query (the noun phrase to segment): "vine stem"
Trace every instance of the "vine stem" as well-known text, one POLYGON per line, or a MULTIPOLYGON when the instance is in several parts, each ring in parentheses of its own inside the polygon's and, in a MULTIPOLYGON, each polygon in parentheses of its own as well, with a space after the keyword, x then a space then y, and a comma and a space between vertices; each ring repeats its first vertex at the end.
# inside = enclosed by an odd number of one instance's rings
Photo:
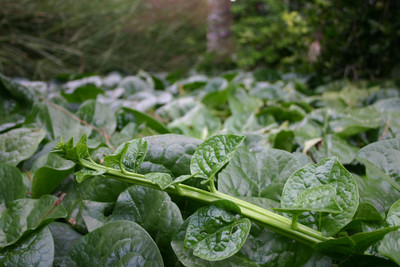
MULTIPOLYGON (((294 228, 290 219, 235 197, 222 193, 218 191, 212 192, 207 191, 194 187, 183 184, 179 184, 179 189, 172 185, 164 189, 165 192, 178 195, 206 203, 211 203, 218 200, 228 200, 237 204, 241 210, 241 214, 247 217, 273 231, 308 245, 312 246, 320 242, 329 240, 334 238, 322 236, 322 233, 306 226, 299 224, 294 228)), ((125 171, 124 173, 116 169, 110 168, 85 160, 81 160, 81 163, 84 167, 95 170, 105 170, 107 175, 111 178, 129 183, 148 187, 161 190, 159 186, 146 178, 144 175, 125 171)))

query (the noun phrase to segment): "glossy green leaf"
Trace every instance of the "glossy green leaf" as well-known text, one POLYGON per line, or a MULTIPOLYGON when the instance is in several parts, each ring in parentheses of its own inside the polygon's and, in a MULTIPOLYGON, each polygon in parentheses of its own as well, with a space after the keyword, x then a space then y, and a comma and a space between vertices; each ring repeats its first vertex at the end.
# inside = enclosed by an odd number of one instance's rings
POLYGON ((0 162, 0 213, 5 209, 9 207, 14 200, 24 198, 26 193, 26 188, 24 185, 22 177, 20 171, 16 167, 0 162))
POLYGON ((25 124, 32 125, 39 128, 45 129, 47 133, 47 138, 51 140, 58 140, 63 137, 65 141, 71 138, 78 140, 85 133, 90 135, 92 129, 89 127, 81 124, 80 121, 65 112, 64 112, 59 109, 45 103, 41 103, 37 102, 33 107, 31 114, 28 117, 25 122, 25 124))
POLYGON ((88 200, 83 200, 83 207, 81 212, 82 218, 85 224, 88 231, 89 232, 91 232, 107 223, 109 219, 105 214, 110 213, 113 207, 114 203, 109 203, 92 201, 88 200))
POLYGON ((10 204, 8 208, 3 212, 0 218, 0 247, 8 246, 18 241, 23 235, 36 229, 41 225, 53 220, 66 217, 66 210, 60 205, 55 205, 57 197, 48 195, 44 195, 38 199, 22 199, 16 200, 10 204))
POLYGON ((75 172, 76 181, 79 183, 83 182, 85 180, 94 176, 98 176, 103 174, 106 173, 106 170, 93 170, 84 168, 76 173, 75 172))
POLYGON ((149 136, 144 139, 148 141, 148 150, 145 158, 138 170, 138 173, 162 172, 170 174, 173 177, 190 174, 190 164, 191 158, 201 141, 197 139, 175 134, 163 135, 149 136))
POLYGON ((276 210, 295 214, 296 213, 301 213, 306 211, 310 211, 330 213, 341 213, 342 211, 338 205, 336 201, 336 192, 335 188, 329 185, 319 185, 307 190, 305 190, 299 193, 292 206, 286 208, 276 209, 276 210))
POLYGON ((0 88, 1 90, 5 90, 15 98, 23 102, 25 102, 29 104, 33 103, 36 98, 35 93, 35 91, 19 83, 14 81, 0 73, 0 88))
POLYGON ((163 190, 169 186, 172 182, 172 179, 170 175, 166 173, 147 173, 149 174, 145 174, 145 177, 153 182, 153 183, 158 185, 163 190))
POLYGON ((224 165, 230 161, 237 149, 244 139, 246 137, 230 134, 224 135, 216 135, 211 137, 199 145, 192 158, 190 164, 190 170, 192 174, 198 173, 197 176, 206 179, 213 179, 215 175, 224 165))
POLYGON ((357 211, 353 218, 353 222, 354 220, 369 221, 382 221, 383 219, 376 207, 369 203, 364 202, 359 204, 357 211))
POLYGON ((287 107, 283 105, 273 104, 271 104, 261 110, 259 114, 267 114, 271 115, 278 121, 283 121, 287 120, 292 122, 299 121, 300 121, 305 117, 306 113, 300 106, 295 104, 291 104, 287 107))
POLYGON ((104 159, 105 165, 109 167, 120 169, 120 163, 124 169, 135 173, 144 160, 147 152, 148 146, 148 142, 144 139, 135 139, 120 145, 115 151, 113 155, 107 156, 104 159))
POLYGON ((233 115, 237 114, 246 113, 251 113, 257 110, 263 103, 259 98, 253 96, 248 94, 244 89, 237 87, 238 88, 230 87, 228 89, 228 99, 230 110, 233 115))
POLYGON ((52 152, 70 160, 72 160, 76 162, 80 162, 83 159, 89 159, 90 161, 89 147, 88 149, 87 139, 87 135, 83 134, 80 138, 78 142, 74 146, 74 140, 73 138, 69 139, 69 141, 65 143, 63 138, 60 140, 52 152))
POLYGON ((218 131, 221 125, 220 120, 215 116, 203 105, 197 102, 190 110, 181 117, 176 119, 168 124, 168 126, 173 132, 181 134, 192 137, 203 139, 203 140, 212 134, 218 131))
POLYGON ((181 117, 182 117, 192 109, 196 106, 197 102, 195 98, 193 97, 182 97, 178 99, 175 99, 169 103, 163 106, 156 110, 156 114, 162 118, 167 121, 172 121, 181 117))
POLYGON ((181 213, 178 207, 165 192, 149 188, 138 186, 133 186, 122 192, 119 196, 112 214, 110 218, 112 220, 127 220, 136 222, 144 228, 152 237, 159 247, 164 259, 168 259, 169 262, 176 260, 171 247, 170 242, 172 238, 178 230, 183 221, 181 213))
POLYGON ((269 266, 273 267, 312 266, 332 266, 332 259, 319 253, 307 246, 282 236, 257 225, 253 224, 245 243, 237 253, 230 257, 223 260, 215 261, 209 261, 193 255, 193 250, 184 248, 183 244, 186 233, 186 230, 189 220, 187 220, 173 240, 171 244, 181 263, 187 266, 203 266, 207 267, 230 266, 269 266))
POLYGON ((349 164, 353 161, 356 154, 358 150, 357 148, 349 144, 347 141, 336 135, 327 134, 325 138, 322 139, 322 143, 316 147, 311 148, 309 151, 317 162, 324 158, 329 157, 336 156, 342 164, 349 164))
POLYGON ((400 190, 400 139, 396 138, 398 139, 393 139, 376 142, 368 145, 364 147, 358 152, 357 157, 358 160, 365 164, 367 168, 373 169, 377 168, 383 172, 387 175, 397 183, 400 190))
POLYGON ((88 100, 82 104, 76 114, 79 118, 88 123, 96 127, 101 130, 104 129, 105 133, 111 135, 115 131, 116 127, 116 117, 113 111, 109 107, 94 100, 88 100))
POLYGON ((61 95, 69 102, 81 103, 87 100, 92 99, 96 99, 97 95, 102 94, 104 94, 104 92, 105 91, 93 84, 87 84, 79 87, 74 90, 70 93, 65 92, 61 92, 61 95))
POLYGON ((155 130, 156 131, 161 134, 166 134, 171 132, 163 123, 151 116, 147 114, 134 109, 124 107, 119 112, 128 118, 129 122, 134 122, 138 124, 138 125, 143 124, 144 124, 148 127, 155 130))
MULTIPOLYGON (((389 128, 384 138, 399 138, 400 126, 400 98, 390 98, 382 100, 374 104, 374 107, 380 112, 384 124, 388 123, 389 128)), ((380 133, 382 137, 385 130, 384 127, 381 127, 381 131, 380 133)), ((395 91, 398 92, 398 90, 395 91)))
POLYGON ((351 221, 357 209, 359 201, 359 197, 358 188, 355 180, 352 176, 340 163, 336 158, 328 158, 322 160, 317 164, 309 164, 292 174, 287 181, 283 190, 281 204, 283 208, 290 208, 298 197, 303 191, 308 190, 321 185, 329 185, 336 189, 336 202, 343 212, 338 214, 326 213, 306 213, 300 216, 298 221, 301 223, 311 227, 316 228, 326 236, 330 236, 335 234, 340 231, 343 227, 351 221))
POLYGON ((116 221, 107 224, 86 235, 73 245, 65 257, 61 266, 163 266, 163 262, 159 250, 154 242, 146 231, 136 223, 127 221, 116 221))
POLYGON ((270 141, 272 139, 273 148, 284 150, 289 151, 287 152, 292 152, 293 146, 294 136, 295 136, 293 131, 291 130, 282 129, 271 138, 270 137, 270 141))
POLYGON ((238 149, 236 153, 226 167, 218 175, 218 189, 224 193, 241 198, 245 197, 247 201, 249 201, 255 204, 260 204, 255 202, 257 199, 263 202, 267 200, 277 203, 272 207, 277 207, 280 201, 283 188, 286 181, 292 173, 301 167, 295 156, 285 151, 273 149, 260 149, 255 152, 244 147, 238 149))
POLYGON ((0 266, 32 266, 49 267, 53 266, 54 252, 54 247, 52 235, 48 227, 44 227, 26 236, 13 245, 6 248, 0 250, 0 266))
POLYGON ((251 227, 250 221, 246 218, 238 218, 232 213, 216 207, 217 206, 209 206, 200 209, 190 217, 185 238, 184 245, 185 248, 192 248, 194 255, 207 260, 219 260, 227 258, 239 251, 246 239, 251 227))
POLYGON ((399 265, 400 265, 400 252, 399 254, 400 248, 400 230, 395 231, 397 232, 392 232, 386 235, 382 241, 382 242, 379 247, 379 253, 385 256, 393 261, 399 265))
POLYGON ((44 138, 46 134, 43 130, 39 129, 18 128, 7 132, 0 135, 0 161, 14 166, 18 165, 22 161, 27 159, 33 155, 37 150, 39 145, 44 138))
POLYGON ((384 236, 391 232, 396 231, 400 226, 396 227, 388 227, 369 232, 363 232, 355 234, 356 235, 342 237, 322 242, 315 245, 316 249, 321 252, 336 258, 342 258, 349 255, 354 254, 363 254, 366 249, 370 246, 381 240, 384 236))
POLYGON ((51 232, 53 238, 54 244, 54 259, 53 266, 60 266, 64 257, 71 246, 83 236, 75 231, 69 224, 58 222, 51 222, 48 226, 51 232))
POLYGON ((32 192, 32 197, 37 198, 45 194, 51 194, 56 187, 70 174, 74 171, 75 165, 72 161, 62 159, 61 157, 57 155, 52 153, 48 153, 38 158, 32 167, 31 172, 35 174, 33 175, 32 192))
POLYGON ((344 113, 338 114, 340 116, 334 120, 331 120, 329 124, 333 132, 340 136, 344 137, 354 135, 359 133, 364 132, 370 129, 378 128, 380 125, 381 119, 380 115, 374 107, 370 106, 365 108, 355 109, 346 110, 344 113))
MULTIPOLYGON (((382 241, 379 247, 379 253, 389 258, 395 262, 400 265, 400 256, 399 252, 400 250, 400 230, 395 231, 397 232, 392 232, 386 235, 382 241)), ((391 207, 388 212, 386 220, 387 224, 393 227, 395 226, 400 227, 400 200, 397 200, 391 207)))
POLYGON ((89 200, 99 202, 110 203, 116 201, 120 193, 124 191, 129 186, 124 182, 112 179, 106 179, 103 177, 94 176, 93 178, 84 180, 82 183, 77 183, 72 179, 65 181, 58 189, 59 191, 67 193, 63 201, 63 205, 68 213, 68 219, 74 222, 74 229, 83 233, 87 232, 87 228, 82 216, 83 214, 83 210, 86 209, 85 201, 89 200))
POLYGON ((386 222, 391 226, 400 226, 400 200, 398 200, 390 208, 386 218, 386 222))
POLYGON ((400 192, 379 176, 375 175, 369 171, 367 176, 363 176, 353 175, 355 178, 359 187, 360 196, 361 202, 371 203, 379 212, 383 216, 385 216, 391 205, 400 198, 400 192), (384 194, 381 192, 385 192, 384 194))
MULTIPOLYGON (((239 113, 234 115, 233 115, 226 119, 224 124, 224 128, 227 132, 231 132, 237 134, 241 134, 244 132, 248 133, 249 132, 253 132, 261 129, 264 127, 257 121, 257 117, 253 114, 255 113, 247 114, 249 113, 239 113)), ((273 123, 274 122, 273 117, 271 123, 273 123)), ((264 122, 265 124, 269 124, 268 122, 264 122)))

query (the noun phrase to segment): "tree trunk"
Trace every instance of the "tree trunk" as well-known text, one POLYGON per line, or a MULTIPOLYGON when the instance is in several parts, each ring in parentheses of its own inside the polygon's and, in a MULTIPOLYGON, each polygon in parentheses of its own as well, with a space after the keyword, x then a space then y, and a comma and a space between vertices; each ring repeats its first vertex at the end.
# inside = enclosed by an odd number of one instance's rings
POLYGON ((232 16, 230 8, 231 6, 231 0, 208 0, 208 6, 209 10, 207 22, 208 22, 207 43, 207 48, 208 52, 214 54, 222 59, 229 57, 232 53, 233 49, 232 30, 231 31, 232 23, 232 16))

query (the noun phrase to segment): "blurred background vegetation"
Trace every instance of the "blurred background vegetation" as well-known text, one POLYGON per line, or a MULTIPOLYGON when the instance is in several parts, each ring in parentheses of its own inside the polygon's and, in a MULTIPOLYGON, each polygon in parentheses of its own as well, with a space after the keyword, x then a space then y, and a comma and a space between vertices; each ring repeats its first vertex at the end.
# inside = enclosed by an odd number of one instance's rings
MULTIPOLYGON (((38 0, 0 0, 0 72, 10 76, 21 76, 36 79, 48 79, 60 74, 75 74, 93 72, 103 74, 114 70, 131 73, 141 69, 153 72, 191 69, 195 67, 204 71, 216 70, 212 55, 207 55, 207 0, 96 0, 84 1, 66 0, 62 1, 38 0)), ((233 19, 232 34, 234 49, 226 64, 218 64, 218 68, 239 68, 247 70, 260 69, 265 72, 271 69, 287 72, 311 73, 315 79, 326 81, 339 78, 362 79, 400 78, 400 0, 283 0, 237 0, 229 4, 233 19)))

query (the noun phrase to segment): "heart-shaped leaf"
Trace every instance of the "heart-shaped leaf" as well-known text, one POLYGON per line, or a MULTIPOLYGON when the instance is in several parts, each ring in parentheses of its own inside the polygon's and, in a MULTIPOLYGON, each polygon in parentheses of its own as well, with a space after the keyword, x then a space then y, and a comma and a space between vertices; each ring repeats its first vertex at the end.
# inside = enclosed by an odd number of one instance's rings
POLYGON ((190 217, 184 242, 184 247, 187 248, 193 249, 193 254, 204 259, 213 261, 227 258, 238 252, 243 245, 251 228, 250 220, 246 218, 239 218, 233 213, 212 205, 212 206, 201 208, 190 217))

